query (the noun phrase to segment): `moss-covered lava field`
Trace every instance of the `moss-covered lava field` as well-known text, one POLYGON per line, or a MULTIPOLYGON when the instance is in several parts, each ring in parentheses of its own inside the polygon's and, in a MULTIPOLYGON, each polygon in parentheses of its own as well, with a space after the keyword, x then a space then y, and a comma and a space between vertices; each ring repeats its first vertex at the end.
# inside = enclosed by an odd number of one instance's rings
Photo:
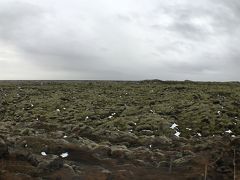
POLYGON ((187 179, 191 180, 212 179, 240 179, 240 83, 236 82, 221 83, 213 82, 198 82, 186 81, 182 82, 151 80, 144 81, 131 81, 127 82, 121 81, 0 81, 0 179, 85 179, 90 180, 159 179, 187 179))

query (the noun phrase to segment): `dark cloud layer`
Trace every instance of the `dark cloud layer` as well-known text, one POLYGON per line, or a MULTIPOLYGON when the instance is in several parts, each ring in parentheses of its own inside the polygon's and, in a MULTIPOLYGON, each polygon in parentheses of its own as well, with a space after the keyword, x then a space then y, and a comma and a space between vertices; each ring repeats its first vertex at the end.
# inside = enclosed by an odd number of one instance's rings
POLYGON ((0 79, 101 79, 134 80, 157 78, 164 79, 185 80, 183 79, 218 81, 239 80, 240 62, 240 49, 240 2, 236 0, 229 1, 225 0, 204 0, 200 1, 184 0, 180 1, 174 0, 169 1, 147 0, 128 0, 118 1, 102 0, 97 1, 89 0, 72 0, 68 1, 56 0, 46 0, 36 1, 24 0, 20 1, 8 0, 0 0, 0 79))

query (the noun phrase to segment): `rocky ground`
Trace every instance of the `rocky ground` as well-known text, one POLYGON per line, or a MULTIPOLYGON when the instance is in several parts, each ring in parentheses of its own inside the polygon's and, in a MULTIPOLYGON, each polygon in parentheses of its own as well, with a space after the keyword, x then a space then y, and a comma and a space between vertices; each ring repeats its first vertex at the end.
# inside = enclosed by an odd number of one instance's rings
POLYGON ((7 180, 35 179, 114 180, 134 179, 139 180, 177 179, 182 180, 201 180, 205 178, 209 180, 240 179, 240 83, 235 82, 229 83, 204 83, 187 81, 183 82, 167 82, 156 80, 149 81, 129 82, 82 81, 0 81, 0 179, 7 180))

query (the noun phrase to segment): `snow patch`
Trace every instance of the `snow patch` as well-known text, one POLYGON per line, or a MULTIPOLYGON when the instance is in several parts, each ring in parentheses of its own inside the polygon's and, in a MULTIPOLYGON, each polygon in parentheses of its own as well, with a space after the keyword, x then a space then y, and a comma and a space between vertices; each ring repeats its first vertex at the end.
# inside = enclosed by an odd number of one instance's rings
POLYGON ((197 133, 197 134, 200 138, 202 136, 201 133, 197 133))
POLYGON ((41 152, 42 157, 43 156, 47 156, 46 152, 41 152))
POLYGON ((230 130, 225 131, 225 132, 230 134, 231 133, 233 132, 229 129, 230 130))
POLYGON ((172 129, 175 129, 178 125, 175 123, 174 122, 170 128, 172 129))
POLYGON ((179 137, 181 133, 177 131, 176 132, 174 135, 178 137, 179 137))
POLYGON ((63 158, 65 158, 69 156, 68 152, 64 152, 66 153, 62 153, 60 156, 63 158))

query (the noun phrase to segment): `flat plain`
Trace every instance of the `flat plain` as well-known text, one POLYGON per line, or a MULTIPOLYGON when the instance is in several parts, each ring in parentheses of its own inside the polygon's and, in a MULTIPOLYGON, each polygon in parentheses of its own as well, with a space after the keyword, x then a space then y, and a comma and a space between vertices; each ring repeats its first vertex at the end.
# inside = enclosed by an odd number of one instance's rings
POLYGON ((144 81, 0 81, 0 179, 87 179, 91 180, 130 179, 190 179, 195 180, 206 179, 240 179, 240 82, 221 83, 217 82, 207 82, 146 80, 144 81))

